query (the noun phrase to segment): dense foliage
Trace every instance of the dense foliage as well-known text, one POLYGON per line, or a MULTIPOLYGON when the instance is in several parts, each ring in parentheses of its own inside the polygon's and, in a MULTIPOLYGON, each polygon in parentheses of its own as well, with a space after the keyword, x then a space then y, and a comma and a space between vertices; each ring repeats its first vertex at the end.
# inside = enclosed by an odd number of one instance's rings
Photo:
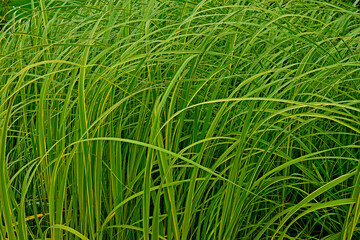
POLYGON ((7 21, 0 34, 0 239, 180 239, 359 239, 360 193, 359 159, 360 121, 360 13, 355 0, 352 6, 349 1, 283 0, 226 1, 222 0, 189 1, 185 0, 126 0, 78 1, 74 0, 38 1, 33 0, 20 7, 13 7, 7 14, 7 21))

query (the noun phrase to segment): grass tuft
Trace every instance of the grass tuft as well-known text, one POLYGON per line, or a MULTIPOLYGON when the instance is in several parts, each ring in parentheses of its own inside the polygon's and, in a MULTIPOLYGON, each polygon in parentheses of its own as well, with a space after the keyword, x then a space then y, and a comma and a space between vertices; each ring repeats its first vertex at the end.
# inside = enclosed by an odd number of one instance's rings
POLYGON ((25 1, 2 2, 0 29, 0 239, 116 239, 120 240, 151 239, 225 239, 359 239, 360 197, 360 40, 360 10, 357 2, 335 0, 269 1, 233 1, 211 0, 193 1, 171 0, 124 1, 104 0, 25 1))

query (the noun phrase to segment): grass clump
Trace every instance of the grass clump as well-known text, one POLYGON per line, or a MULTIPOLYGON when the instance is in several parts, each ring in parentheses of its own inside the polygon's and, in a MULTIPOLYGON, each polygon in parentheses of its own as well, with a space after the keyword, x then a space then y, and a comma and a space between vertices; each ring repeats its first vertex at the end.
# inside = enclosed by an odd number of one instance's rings
POLYGON ((360 13, 356 5, 341 1, 261 1, 222 1, 218 0, 186 1, 177 0, 113 1, 40 0, 30 2, 7 13, 9 17, 0 34, 0 239, 7 239, 234 239, 360 239, 358 220, 360 215, 359 167, 360 99, 359 57, 360 13))

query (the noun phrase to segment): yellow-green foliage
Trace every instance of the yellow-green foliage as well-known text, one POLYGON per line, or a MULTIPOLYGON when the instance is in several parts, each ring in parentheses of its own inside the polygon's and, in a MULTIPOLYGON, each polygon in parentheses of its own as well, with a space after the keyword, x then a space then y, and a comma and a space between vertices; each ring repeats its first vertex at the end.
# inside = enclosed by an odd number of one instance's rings
POLYGON ((0 33, 0 239, 116 239, 120 240, 157 239, 224 239, 360 239, 358 222, 360 214, 359 142, 360 138, 360 13, 355 4, 335 0, 323 1, 308 0, 294 1, 271 0, 237 1, 213 0, 118 0, 89 1, 62 0, 50 1, 28 1, 23 7, 10 9, 7 22, 0 33))

